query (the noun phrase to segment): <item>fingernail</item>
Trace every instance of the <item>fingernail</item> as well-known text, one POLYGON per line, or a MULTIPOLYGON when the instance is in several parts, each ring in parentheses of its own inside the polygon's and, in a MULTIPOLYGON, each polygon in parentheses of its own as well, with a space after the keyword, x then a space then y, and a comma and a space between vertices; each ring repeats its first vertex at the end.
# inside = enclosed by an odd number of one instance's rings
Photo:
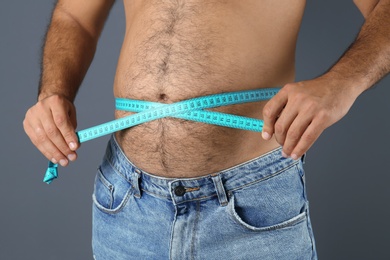
POLYGON ((262 135, 263 139, 268 140, 270 139, 270 134, 269 134, 266 132, 262 132, 262 135))
POLYGON ((286 158, 290 158, 289 157, 283 150, 282 152, 282 156, 286 158))
POLYGON ((291 157, 293 160, 297 160, 298 158, 299 157, 295 154, 292 154, 291 157))
POLYGON ((63 159, 62 158, 59 162, 62 167, 63 165, 63 167, 67 165, 67 160, 63 159))
POLYGON ((52 158, 51 162, 55 164, 57 164, 58 163, 56 159, 52 158))
POLYGON ((66 157, 71 161, 74 161, 76 159, 76 155, 74 154, 70 154, 66 157))
POLYGON ((69 146, 71 150, 75 150, 76 148, 76 144, 74 142, 70 142, 69 145, 69 146))

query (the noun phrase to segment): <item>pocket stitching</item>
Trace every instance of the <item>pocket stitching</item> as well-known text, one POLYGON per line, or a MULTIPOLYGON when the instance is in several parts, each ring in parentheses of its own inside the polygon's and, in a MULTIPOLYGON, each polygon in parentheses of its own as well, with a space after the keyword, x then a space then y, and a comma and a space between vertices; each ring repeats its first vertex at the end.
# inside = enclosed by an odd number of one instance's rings
POLYGON ((99 174, 98 173, 98 178, 101 180, 103 185, 111 191, 112 191, 113 187, 113 185, 106 179, 101 170, 99 166, 98 170, 99 174))
MULTIPOLYGON (((96 207, 100 210, 106 213, 113 214, 117 213, 126 205, 129 198, 133 189, 133 186, 131 185, 123 198, 121 202, 117 207, 113 209, 109 209, 100 204, 97 199, 95 194, 96 190, 96 184, 95 182, 95 187, 92 199, 96 207)), ((112 184, 107 180, 99 167, 98 170, 98 176, 97 176, 103 185, 108 189, 110 193, 111 201, 109 206, 112 207, 113 199, 113 197, 114 185, 112 184)))
MULTIPOLYGON (((113 203, 113 190, 114 190, 113 186, 105 177, 102 172, 100 167, 99 166, 97 176, 98 180, 96 181, 100 181, 103 186, 108 189, 109 194, 110 198, 109 200, 108 207, 111 208, 113 203)), ((95 182, 94 192, 94 196, 96 201, 100 206, 105 207, 98 202, 96 197, 95 194, 95 193, 97 189, 96 185, 97 183, 95 182)))
POLYGON ((112 209, 108 209, 103 206, 97 201, 96 196, 97 195, 93 194, 93 201, 96 207, 100 210, 106 213, 113 214, 115 214, 121 211, 126 205, 128 200, 129 200, 131 193, 132 188, 129 188, 129 189, 126 193, 122 201, 116 208, 112 209))
POLYGON ((268 231, 277 230, 289 227, 291 227, 304 221, 307 219, 307 210, 306 210, 294 217, 280 223, 269 226, 263 227, 255 227, 243 221, 241 217, 239 216, 235 210, 234 196, 232 196, 229 201, 228 210, 229 214, 236 223, 243 227, 247 230, 257 232, 263 232, 268 231))

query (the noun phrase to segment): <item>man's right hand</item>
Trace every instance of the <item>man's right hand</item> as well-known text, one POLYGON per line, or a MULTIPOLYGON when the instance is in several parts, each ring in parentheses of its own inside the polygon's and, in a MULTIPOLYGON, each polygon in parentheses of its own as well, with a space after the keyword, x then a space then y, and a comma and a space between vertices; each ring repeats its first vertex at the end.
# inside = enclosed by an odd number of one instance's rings
POLYGON ((58 163, 62 166, 68 165, 69 161, 74 161, 77 157, 76 151, 79 146, 78 138, 75 132, 76 124, 77 126, 76 115, 76 111, 73 103, 64 97, 59 95, 52 95, 39 101, 27 111, 23 124, 26 133, 32 142, 46 158, 54 163, 58 163))

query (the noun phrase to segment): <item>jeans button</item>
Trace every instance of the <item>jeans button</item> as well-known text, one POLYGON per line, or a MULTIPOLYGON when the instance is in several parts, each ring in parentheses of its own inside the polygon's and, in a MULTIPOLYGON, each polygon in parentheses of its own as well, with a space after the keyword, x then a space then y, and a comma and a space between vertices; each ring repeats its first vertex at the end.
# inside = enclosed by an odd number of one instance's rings
POLYGON ((186 191, 185 187, 181 186, 178 186, 174 188, 174 191, 175 195, 179 196, 183 196, 186 192, 186 191))

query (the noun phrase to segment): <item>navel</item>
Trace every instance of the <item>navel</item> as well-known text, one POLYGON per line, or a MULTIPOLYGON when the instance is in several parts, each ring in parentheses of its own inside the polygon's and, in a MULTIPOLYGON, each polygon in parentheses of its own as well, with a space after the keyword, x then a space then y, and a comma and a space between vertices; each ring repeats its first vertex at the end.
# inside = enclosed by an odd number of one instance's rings
POLYGON ((159 100, 162 101, 168 101, 169 98, 168 97, 165 93, 161 93, 159 96, 159 100))

